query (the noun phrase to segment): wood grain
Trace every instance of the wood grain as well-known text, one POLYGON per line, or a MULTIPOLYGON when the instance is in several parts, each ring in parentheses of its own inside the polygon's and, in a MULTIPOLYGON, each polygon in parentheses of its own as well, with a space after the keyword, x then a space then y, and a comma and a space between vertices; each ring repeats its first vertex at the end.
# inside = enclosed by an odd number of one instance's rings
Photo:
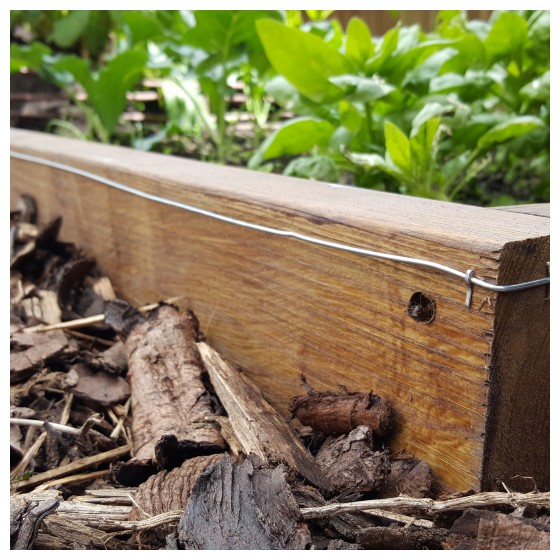
MULTIPOLYGON (((495 458, 488 442, 507 437, 507 426, 515 425, 524 444, 523 451, 514 446, 507 456, 507 470, 535 477, 541 490, 548 477, 548 464, 542 464, 540 449, 549 444, 546 427, 535 433, 527 419, 535 410, 535 387, 548 387, 548 308, 544 287, 516 294, 496 294, 475 287, 472 307, 465 309, 465 283, 440 272, 352 254, 246 229, 145 200, 69 173, 11 159, 11 195, 14 206, 21 192, 36 196, 41 222, 63 214, 62 236, 93 252, 120 295, 135 306, 173 296, 185 296, 185 305, 194 311, 210 344, 247 373, 276 408, 285 415, 290 397, 305 393, 300 381, 302 373, 316 390, 337 390, 340 383, 352 391, 373 392, 390 400, 397 414, 397 434, 391 444, 395 449, 406 448, 430 465, 442 490, 490 489, 503 475, 504 462, 495 458), (436 316, 430 324, 418 323, 406 313, 410 295, 420 290, 436 302, 436 316), (506 399, 518 390, 517 407, 510 410, 506 399)), ((549 221, 543 217, 420 199, 265 174, 12 129, 11 148, 85 169, 148 192, 248 221, 388 253, 434 260, 463 271, 474 267, 477 276, 492 282, 520 282, 543 277, 549 257, 549 221)), ((536 418, 545 418, 542 405, 536 418)))

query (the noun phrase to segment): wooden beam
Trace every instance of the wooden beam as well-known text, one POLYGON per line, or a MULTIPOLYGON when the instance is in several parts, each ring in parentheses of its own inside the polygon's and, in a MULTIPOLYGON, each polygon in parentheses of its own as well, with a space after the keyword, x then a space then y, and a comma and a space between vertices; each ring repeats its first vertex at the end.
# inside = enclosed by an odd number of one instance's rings
MULTIPOLYGON (((63 215, 62 238, 76 243, 95 255, 120 295, 135 305, 175 296, 185 296, 185 304, 195 312, 211 346, 243 369, 279 411, 286 414, 289 398, 303 392, 301 373, 316 390, 336 390, 341 383, 351 391, 373 392, 390 400, 396 411, 398 429, 391 446, 409 449, 432 467, 441 490, 492 489, 496 480, 514 474, 534 476, 541 491, 548 485, 549 413, 548 408, 549 348, 549 308, 545 286, 521 292, 496 294, 475 286, 471 308, 464 307, 466 282, 442 272, 358 255, 245 228, 144 199, 67 172, 11 158, 11 197, 14 205, 22 192, 37 198, 41 222, 63 215), (425 324, 408 311, 412 295, 419 292, 435 304, 435 318, 425 324)), ((10 149, 81 168, 149 193, 243 220, 345 244, 439 262, 459 270, 474 269, 476 276, 490 282, 515 283, 544 277, 549 259, 549 221, 544 217, 458 205, 254 172, 12 129, 10 149)))

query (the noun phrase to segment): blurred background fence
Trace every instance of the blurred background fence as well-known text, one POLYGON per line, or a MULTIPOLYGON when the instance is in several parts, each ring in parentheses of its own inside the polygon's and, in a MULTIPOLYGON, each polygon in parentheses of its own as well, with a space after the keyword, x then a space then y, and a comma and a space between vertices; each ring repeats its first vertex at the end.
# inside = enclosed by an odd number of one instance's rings
MULTIPOLYGON (((434 24, 438 11, 432 10, 335 10, 331 17, 340 21, 344 28, 350 19, 355 16, 359 17, 365 21, 374 35, 382 35, 391 28, 399 21, 404 25, 420 24, 424 31, 429 31, 434 28, 434 24)), ((493 11, 490 10, 467 10, 468 17, 471 19, 478 19, 487 20, 493 11)))

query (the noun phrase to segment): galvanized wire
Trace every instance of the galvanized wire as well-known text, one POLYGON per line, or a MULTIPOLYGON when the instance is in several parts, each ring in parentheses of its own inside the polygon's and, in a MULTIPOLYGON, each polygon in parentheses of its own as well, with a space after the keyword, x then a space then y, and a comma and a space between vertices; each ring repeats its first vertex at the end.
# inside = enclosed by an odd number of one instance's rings
POLYGON ((375 251, 370 249, 343 244, 289 230, 275 228, 242 220, 146 192, 82 169, 46 159, 10 150, 10 157, 50 167, 84 177, 138 197, 181 209, 238 226, 274 235, 296 239, 305 242, 360 255, 397 262, 410 265, 434 269, 462 279, 467 285, 467 294, 465 304, 469 308, 472 300, 472 286, 476 285, 484 289, 500 293, 524 290, 550 284, 550 276, 534 280, 515 284, 503 285, 497 285, 483 280, 474 276, 474 270, 470 268, 464 272, 434 261, 375 251))

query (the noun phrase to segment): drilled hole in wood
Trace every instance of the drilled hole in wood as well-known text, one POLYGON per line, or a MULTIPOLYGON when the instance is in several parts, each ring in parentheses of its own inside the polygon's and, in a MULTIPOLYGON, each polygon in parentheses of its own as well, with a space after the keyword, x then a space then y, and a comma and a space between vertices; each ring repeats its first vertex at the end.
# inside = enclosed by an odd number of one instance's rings
POLYGON ((434 300, 421 292, 414 292, 411 297, 407 309, 408 315, 416 321, 422 323, 429 323, 433 321, 436 313, 436 304, 434 300))

